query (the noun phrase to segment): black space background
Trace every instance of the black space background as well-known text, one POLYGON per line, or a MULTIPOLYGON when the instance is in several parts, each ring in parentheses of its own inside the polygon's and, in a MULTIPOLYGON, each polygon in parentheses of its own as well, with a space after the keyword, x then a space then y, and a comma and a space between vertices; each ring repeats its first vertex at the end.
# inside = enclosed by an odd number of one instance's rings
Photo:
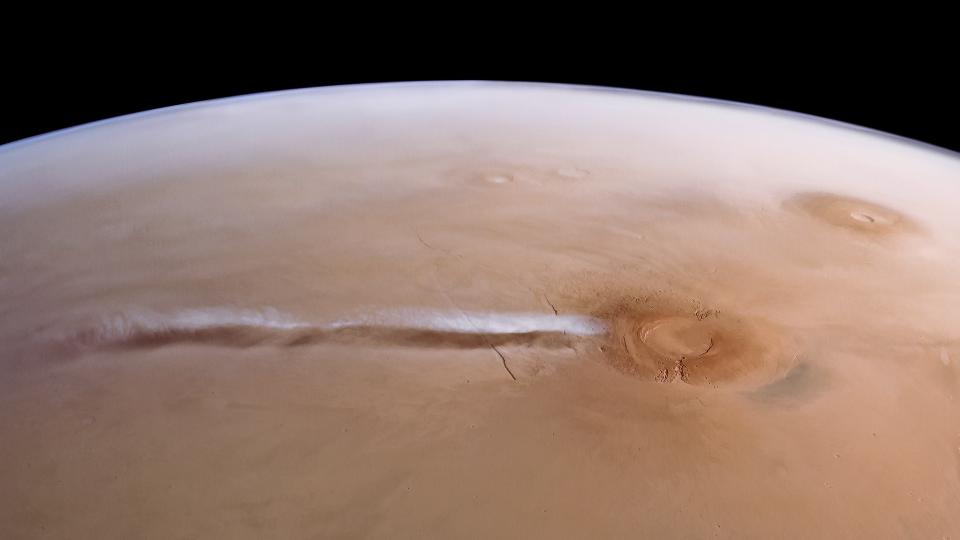
POLYGON ((603 50, 579 51, 544 48, 522 54, 511 52, 466 55, 437 49, 395 52, 388 46, 370 54, 348 54, 345 49, 323 46, 295 56, 291 51, 254 52, 225 46, 194 54, 132 54, 119 45, 97 51, 61 52, 55 57, 16 60, 6 67, 6 81, 0 91, 0 143, 110 117, 187 102, 266 91, 338 84, 393 81, 467 79, 538 81, 614 86, 713 97, 798 111, 865 126, 959 151, 960 79, 948 62, 937 61, 920 50, 898 56, 870 48, 808 57, 802 52, 785 56, 756 46, 749 52, 711 52, 708 47, 682 57, 665 57, 657 54, 615 55, 603 50))

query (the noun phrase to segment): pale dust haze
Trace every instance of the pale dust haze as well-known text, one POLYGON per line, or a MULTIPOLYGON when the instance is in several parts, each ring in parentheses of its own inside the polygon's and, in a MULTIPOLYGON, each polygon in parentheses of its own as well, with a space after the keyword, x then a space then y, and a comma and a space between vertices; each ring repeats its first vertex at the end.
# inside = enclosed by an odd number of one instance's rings
POLYGON ((960 158, 947 152, 846 126, 763 109, 655 94, 560 86, 493 83, 426 83, 335 88, 258 96, 153 112, 0 148, 0 538, 960 538, 960 217, 960 158))

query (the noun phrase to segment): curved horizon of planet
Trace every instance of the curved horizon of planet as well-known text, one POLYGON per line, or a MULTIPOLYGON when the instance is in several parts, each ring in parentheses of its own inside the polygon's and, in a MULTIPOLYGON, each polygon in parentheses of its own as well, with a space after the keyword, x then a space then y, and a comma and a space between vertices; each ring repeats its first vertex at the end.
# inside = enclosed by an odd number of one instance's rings
POLYGON ((960 328, 955 307, 960 304, 960 158, 919 143, 792 113, 696 98, 562 85, 455 82, 352 86, 247 96, 143 113, 0 147, 0 438, 5 444, 0 473, 11 488, 0 493, 0 536, 15 538, 331 537, 400 538, 724 537, 739 538, 951 537, 960 532, 960 328))
POLYGON ((230 104, 273 97, 279 98, 301 94, 372 89, 380 87, 478 85, 509 85, 579 90, 593 92, 627 93, 656 98, 703 103, 725 107, 736 108, 786 116, 802 120, 812 121, 913 145, 960 159, 960 151, 944 147, 917 139, 861 125, 803 112, 725 99, 668 92, 609 86, 528 81, 471 80, 429 80, 425 81, 404 81, 345 84, 298 88, 242 94, 178 104, 135 112, 76 125, 0 144, 0 151, 18 146, 72 133, 79 130, 89 129, 122 121, 142 119, 155 115, 230 104))

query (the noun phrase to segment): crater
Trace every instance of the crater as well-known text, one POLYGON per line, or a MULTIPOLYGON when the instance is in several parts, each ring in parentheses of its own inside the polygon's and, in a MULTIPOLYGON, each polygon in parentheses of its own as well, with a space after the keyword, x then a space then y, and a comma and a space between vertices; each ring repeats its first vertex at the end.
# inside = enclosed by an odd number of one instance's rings
POLYGON ((582 179, 589 175, 589 171, 581 168, 573 167, 565 167, 557 170, 556 173, 560 176, 565 178, 574 179, 582 179))
POLYGON ((463 182, 476 187, 490 188, 495 187, 508 186, 520 183, 524 176, 522 170, 508 164, 490 164, 483 166, 456 168, 447 170, 443 173, 443 177, 458 182, 463 182))
POLYGON ((785 202, 785 207, 798 211, 826 224, 848 230, 862 235, 874 237, 886 237, 909 233, 918 233, 922 228, 912 219, 894 209, 866 200, 827 193, 802 193, 792 197, 785 202))
POLYGON ((493 184, 505 184, 513 182, 513 177, 506 173, 492 173, 484 176, 483 178, 485 182, 493 184))
POLYGON ((686 312, 665 308, 647 310, 632 306, 616 309, 603 315, 609 322, 608 344, 604 349, 606 360, 613 366, 626 374, 648 381, 718 387, 754 388, 779 380, 797 364, 798 352, 793 340, 784 330, 770 323, 711 310, 686 312))
POLYGON ((571 181, 581 180, 590 175, 590 170, 574 167, 568 167, 556 168, 519 163, 494 161, 489 163, 479 163, 474 166, 467 165, 445 170, 441 175, 446 179, 488 189, 499 187, 513 186, 534 187, 569 185, 571 181))
POLYGON ((694 319, 682 317, 668 317, 663 319, 656 320, 644 325, 639 331, 639 339, 646 345, 658 353, 667 357, 688 358, 698 358, 709 352, 712 348, 714 341, 711 329, 700 321, 694 319))

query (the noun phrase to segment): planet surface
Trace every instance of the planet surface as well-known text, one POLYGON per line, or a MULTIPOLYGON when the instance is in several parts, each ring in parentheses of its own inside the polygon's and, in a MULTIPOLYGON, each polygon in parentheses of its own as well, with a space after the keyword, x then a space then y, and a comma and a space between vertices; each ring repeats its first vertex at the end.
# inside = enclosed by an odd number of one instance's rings
POLYGON ((959 538, 960 527, 960 155, 858 127, 771 109, 673 95, 560 85, 460 82, 331 87, 205 102, 106 121, 0 147, 0 538, 959 538))

